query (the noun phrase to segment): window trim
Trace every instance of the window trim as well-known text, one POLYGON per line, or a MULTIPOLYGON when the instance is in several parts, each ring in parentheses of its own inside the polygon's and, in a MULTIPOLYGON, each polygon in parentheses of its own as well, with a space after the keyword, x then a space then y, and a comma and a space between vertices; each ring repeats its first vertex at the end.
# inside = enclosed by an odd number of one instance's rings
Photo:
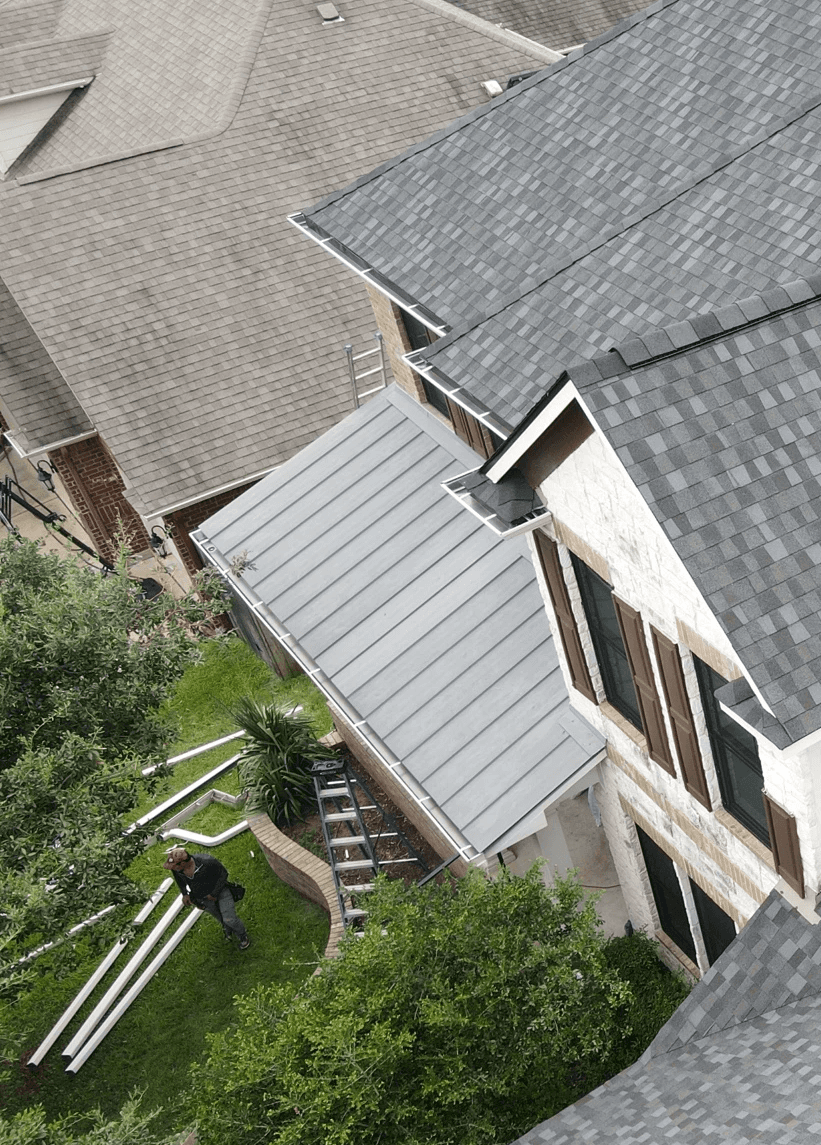
POLYGON ((698 687, 722 803, 725 810, 766 847, 772 850, 772 844, 767 824, 767 813, 762 769, 755 738, 738 724, 738 732, 747 736, 753 745, 754 751, 749 751, 743 743, 734 743, 731 749, 761 777, 762 815, 765 823, 756 823, 752 816, 732 798, 732 769, 726 752, 727 748, 718 717, 720 707, 714 695, 715 687, 707 672, 716 677, 723 683, 728 682, 707 663, 693 653, 693 659, 698 687))
MULTIPOLYGON (((594 599, 590 586, 598 582, 609 590, 612 603, 613 597, 613 587, 571 551, 571 560, 580 594, 583 611, 587 622, 593 649, 601 678, 606 700, 641 733, 645 734, 640 711, 638 693, 634 682, 635 708, 631 708, 615 687, 616 674, 607 653, 612 645, 616 654, 622 656, 632 681, 633 675, 627 649, 622 635, 620 639, 621 648, 616 647, 611 637, 606 636, 600 629, 600 619, 593 607, 594 599)), ((621 633, 621 624, 614 604, 614 614, 621 633)))

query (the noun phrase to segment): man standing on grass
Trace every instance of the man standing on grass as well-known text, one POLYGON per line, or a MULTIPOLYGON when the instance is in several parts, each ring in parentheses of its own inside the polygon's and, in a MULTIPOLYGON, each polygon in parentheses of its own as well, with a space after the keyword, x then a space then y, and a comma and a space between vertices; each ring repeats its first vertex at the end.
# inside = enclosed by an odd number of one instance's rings
POLYGON ((167 854, 164 868, 171 871, 182 894, 183 902, 186 906, 193 905, 210 913, 222 924, 226 938, 231 938, 232 932, 239 936, 239 950, 246 950, 251 944, 243 922, 237 916, 231 891, 228 885, 228 871, 218 860, 207 854, 189 854, 185 848, 174 847, 167 854))

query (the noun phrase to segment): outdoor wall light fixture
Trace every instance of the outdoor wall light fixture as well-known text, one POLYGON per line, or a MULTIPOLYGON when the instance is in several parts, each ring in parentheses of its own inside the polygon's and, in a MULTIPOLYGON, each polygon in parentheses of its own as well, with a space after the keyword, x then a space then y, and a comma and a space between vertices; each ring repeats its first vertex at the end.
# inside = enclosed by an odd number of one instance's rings
POLYGON ((53 470, 47 461, 41 460, 37 464, 37 477, 40 482, 44 484, 47 490, 52 493, 56 491, 53 478, 54 474, 53 470))
POLYGON ((170 554, 167 545, 168 535, 165 529, 161 526, 153 526, 150 533, 149 540, 152 549, 158 557, 165 558, 170 554), (163 536, 158 535, 158 528, 163 536))

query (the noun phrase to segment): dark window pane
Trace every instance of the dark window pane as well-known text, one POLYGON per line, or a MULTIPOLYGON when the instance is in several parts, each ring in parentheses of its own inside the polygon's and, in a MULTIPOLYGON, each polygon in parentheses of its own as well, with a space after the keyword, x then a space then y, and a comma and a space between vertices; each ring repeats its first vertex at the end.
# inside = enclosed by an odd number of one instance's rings
POLYGON ((695 964, 697 958, 683 896, 673 862, 669 857, 638 825, 637 832, 648 876, 662 929, 695 964))
POLYGON ((612 587, 573 554, 571 555, 580 590, 583 606, 588 622, 606 697, 624 716, 641 731, 642 725, 634 683, 612 598, 612 587))
POLYGON ((755 738, 723 711, 714 695, 717 689, 728 682, 701 660, 693 656, 701 698, 724 806, 732 814, 752 833, 769 847, 770 843, 762 792, 763 778, 755 738))
POLYGON ((412 351, 426 348, 434 338, 430 335, 427 327, 417 318, 405 310, 401 310, 401 315, 412 351))
POLYGON ((450 418, 450 412, 445 394, 435 386, 423 378, 420 378, 425 396, 428 403, 439 412, 450 418))
POLYGON ((690 883, 709 964, 712 965, 733 939, 736 933, 733 921, 691 878, 690 883))

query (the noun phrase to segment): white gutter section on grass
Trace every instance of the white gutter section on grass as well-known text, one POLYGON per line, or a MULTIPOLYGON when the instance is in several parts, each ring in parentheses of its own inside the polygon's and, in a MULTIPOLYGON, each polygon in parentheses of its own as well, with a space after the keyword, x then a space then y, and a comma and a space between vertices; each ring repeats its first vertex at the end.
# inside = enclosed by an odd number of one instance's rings
MULTIPOLYGON (((181 941, 197 922, 204 912, 194 908, 158 953, 137 981, 100 1026, 84 1045, 80 1051, 67 1067, 66 1072, 77 1073, 88 1058, 94 1051, 181 941)), ((181 905, 182 899, 177 902, 181 905)))
POLYGON ((244 735, 245 731, 241 729, 219 739, 192 749, 168 759, 163 763, 150 766, 142 769, 141 774, 145 776, 151 775, 159 769, 165 767, 173 767, 178 763, 197 756, 231 741, 244 735))
MULTIPOLYGON (((38 1065, 62 1032, 90 995, 127 944, 129 938, 123 937, 117 941, 105 956, 84 985, 26 1063, 30 1068, 38 1065)), ((138 926, 145 920, 171 885, 173 879, 169 877, 164 880, 141 909, 133 921, 133 925, 138 926)))
POLYGON ((63 1057, 73 1057, 99 1023, 106 1012, 118 997, 130 979, 154 947, 161 936, 168 928, 183 908, 182 896, 178 896, 157 923, 100 1001, 62 1052, 63 1057))
MULTIPOLYGON (((95 923, 115 909, 115 905, 110 905, 99 912, 77 924, 68 930, 65 937, 75 934, 84 928, 95 923)), ((20 965, 37 957, 41 954, 52 948, 63 940, 61 939, 43 945, 31 951, 17 961, 16 965, 20 965)))
POLYGON ((203 846, 214 847, 228 841, 248 829, 248 820, 243 820, 216 836, 206 836, 179 828, 171 828, 168 832, 164 832, 158 835, 163 840, 172 837, 188 842, 203 846))
POLYGON ((235 766, 242 753, 238 753, 222 763, 203 776, 169 798, 149 812, 131 824, 122 832, 126 835, 132 833, 136 828, 148 824, 179 802, 223 773, 235 766))

